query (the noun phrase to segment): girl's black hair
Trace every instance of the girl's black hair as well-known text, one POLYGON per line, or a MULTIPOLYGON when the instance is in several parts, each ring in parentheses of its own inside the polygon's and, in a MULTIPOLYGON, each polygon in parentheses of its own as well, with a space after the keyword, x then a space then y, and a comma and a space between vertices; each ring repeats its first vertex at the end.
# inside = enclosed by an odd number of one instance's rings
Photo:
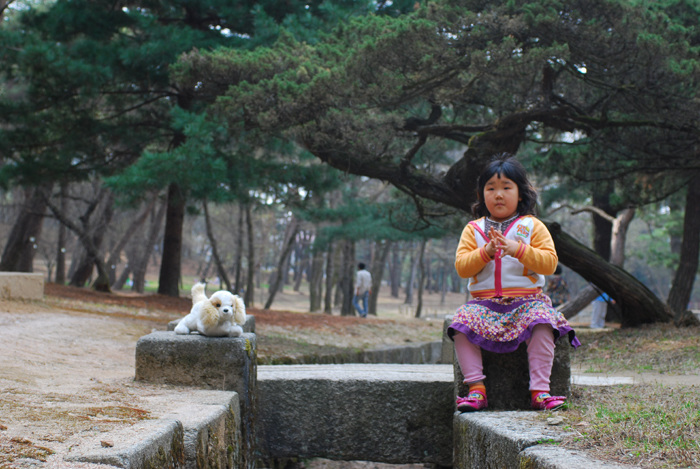
POLYGON ((499 177, 503 176, 513 181, 518 187, 519 195, 521 199, 518 204, 516 212, 520 215, 535 215, 538 194, 528 180, 526 171, 522 164, 518 161, 509 153, 501 153, 494 156, 492 161, 486 166, 480 175, 477 182, 477 197, 478 201, 472 205, 472 212, 474 216, 478 218, 491 215, 485 205, 483 194, 486 183, 497 173, 499 177))

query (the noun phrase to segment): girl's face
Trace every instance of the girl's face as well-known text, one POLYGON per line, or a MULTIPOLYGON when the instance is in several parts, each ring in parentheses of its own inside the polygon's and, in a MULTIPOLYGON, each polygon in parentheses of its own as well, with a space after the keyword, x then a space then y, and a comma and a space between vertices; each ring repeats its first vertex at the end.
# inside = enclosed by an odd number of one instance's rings
POLYGON ((484 187, 484 202, 492 220, 496 222, 502 222, 512 217, 516 212, 518 203, 521 199, 517 184, 503 175, 496 173, 487 181, 484 187))

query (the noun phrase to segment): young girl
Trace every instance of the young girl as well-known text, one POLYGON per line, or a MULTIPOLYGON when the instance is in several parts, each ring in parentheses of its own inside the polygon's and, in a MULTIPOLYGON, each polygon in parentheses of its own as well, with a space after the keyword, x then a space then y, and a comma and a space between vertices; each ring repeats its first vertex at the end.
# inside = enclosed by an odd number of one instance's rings
POLYGON ((487 408, 481 352, 482 348, 492 352, 503 353, 515 351, 523 341, 527 343, 532 408, 552 410, 563 405, 565 397, 549 395, 549 386, 554 354, 554 341, 567 333, 572 346, 577 347, 580 343, 563 315, 553 308, 550 300, 542 291, 546 275, 551 275, 555 270, 558 261, 552 238, 544 224, 534 217, 537 194, 529 182, 523 166, 508 154, 501 154, 486 167, 478 179, 478 201, 472 209, 477 220, 470 222, 463 231, 456 254, 456 269, 461 278, 469 278, 469 291, 474 299, 458 309, 447 334, 455 341, 455 351, 469 390, 468 395, 457 399, 458 411, 475 411, 487 408))

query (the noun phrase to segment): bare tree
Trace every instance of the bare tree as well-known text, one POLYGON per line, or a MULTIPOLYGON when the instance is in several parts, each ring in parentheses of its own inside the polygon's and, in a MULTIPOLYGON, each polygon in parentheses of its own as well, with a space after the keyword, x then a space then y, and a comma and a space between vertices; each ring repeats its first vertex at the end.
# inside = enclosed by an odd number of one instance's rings
POLYGON ((205 199, 202 204, 204 213, 206 230, 212 253, 212 257, 215 263, 219 277, 225 285, 227 291, 231 291, 231 285, 221 259, 219 255, 217 243, 212 228, 208 208, 208 203, 205 199))
POLYGON ((238 206, 238 219, 237 223, 238 231, 236 242, 234 267, 235 271, 235 293, 238 294, 242 288, 242 260, 243 256, 244 226, 244 209, 243 204, 239 203, 238 206))
POLYGON ((47 201, 50 196, 52 185, 41 185, 34 188, 24 188, 25 200, 23 204, 7 240, 0 263, 0 271, 10 271, 33 272, 33 259, 36 251, 34 247, 41 234, 45 214, 47 207, 47 201))
POLYGON ((687 190, 683 229, 683 237, 680 252, 680 261, 668 296, 667 303, 675 313, 675 323, 698 323, 693 313, 686 313, 690 299, 695 279, 698 269, 698 257, 700 253, 700 185, 693 179, 689 185, 687 190))
POLYGON ((108 259, 107 264, 110 274, 110 282, 113 286, 115 282, 116 266, 118 263, 122 252, 128 243, 139 229, 153 210, 157 201, 158 194, 155 194, 140 213, 133 219, 112 250, 108 259))
POLYGON ((323 270, 324 254, 318 241, 319 239, 317 234, 316 234, 312 250, 312 259, 310 273, 309 284, 310 312, 315 312, 321 310, 323 270))
POLYGON ((276 272, 273 275, 269 290, 269 296, 265 304, 264 309, 269 309, 271 306, 278 291, 284 279, 283 271, 287 261, 294 246, 295 239, 299 229, 299 221, 293 214, 285 230, 285 234, 283 240, 282 248, 276 272))
POLYGON ((326 254, 326 276, 324 302, 324 314, 332 314, 332 294, 335 275, 336 275, 334 265, 334 244, 331 240, 328 244, 326 254))
MULTIPOLYGON (((55 283, 62 285, 64 285, 66 281, 65 271, 66 243, 67 234, 65 225, 61 223, 59 226, 56 254, 56 266, 55 283)), ((60 202, 59 200, 60 209, 63 213, 67 213, 67 206, 68 200, 66 196, 67 194, 67 184, 63 182, 60 186, 60 202)))
POLYGON ((378 255, 376 255, 372 263, 371 271, 372 277, 372 284, 371 293, 369 297, 368 310, 368 314, 377 316, 377 304, 385 267, 389 254, 394 244, 391 240, 387 240, 382 243, 384 244, 376 243, 380 246, 378 255))
POLYGON ((255 256, 255 243, 253 223, 251 211, 251 203, 247 203, 245 206, 248 248, 248 253, 247 257, 248 265, 247 279, 244 302, 248 307, 252 307, 254 304, 255 280, 256 265, 255 256))
POLYGON ((136 262, 130 262, 133 273, 133 280, 132 289, 140 293, 144 293, 145 281, 145 277, 147 270, 148 262, 154 249, 155 244, 158 239, 167 208, 167 203, 163 202, 157 212, 152 218, 148 234, 140 254, 137 258, 136 262))
MULTIPOLYGON (((617 217, 613 217, 598 207, 592 206, 587 206, 577 209, 565 204, 559 208, 573 208, 571 213, 575 215, 581 213, 592 213, 594 217, 599 217, 603 218, 612 225, 612 235, 610 251, 611 264, 620 267, 624 267, 625 257, 625 251, 627 232, 630 224, 634 217, 636 210, 633 206, 619 212, 617 217)), ((587 306, 592 301, 600 295, 600 289, 594 287, 590 285, 583 289, 571 300, 557 309, 568 319, 576 315, 587 306)))
POLYGON ((353 304, 354 290, 355 258, 355 241, 347 239, 343 243, 343 262, 340 270, 342 274, 340 281, 341 290, 343 295, 342 297, 341 314, 343 316, 355 315, 355 310, 353 304))
POLYGON ((423 239, 420 244, 418 259, 418 269, 419 273, 418 290, 418 303, 416 308, 415 317, 420 319, 423 305, 423 294, 425 281, 426 271, 424 259, 425 259, 425 254, 427 239, 423 239))

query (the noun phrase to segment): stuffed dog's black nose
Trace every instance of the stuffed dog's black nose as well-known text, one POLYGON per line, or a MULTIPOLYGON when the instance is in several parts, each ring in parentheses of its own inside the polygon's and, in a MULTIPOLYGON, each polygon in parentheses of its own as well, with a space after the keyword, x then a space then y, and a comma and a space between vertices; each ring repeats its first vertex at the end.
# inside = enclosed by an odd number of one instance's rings
POLYGON ((223 308, 223 310, 221 310, 225 313, 228 313, 229 312, 229 308, 223 308))

